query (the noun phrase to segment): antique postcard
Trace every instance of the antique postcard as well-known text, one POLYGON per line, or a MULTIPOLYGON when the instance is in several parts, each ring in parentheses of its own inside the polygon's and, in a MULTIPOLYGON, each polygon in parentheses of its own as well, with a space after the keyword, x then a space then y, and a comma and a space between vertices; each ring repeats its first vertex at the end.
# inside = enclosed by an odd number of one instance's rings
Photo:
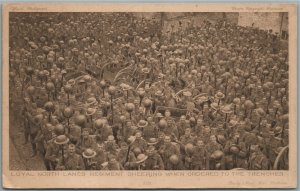
POLYGON ((3 6, 3 67, 2 134, 3 146, 3 188, 36 188, 124 188, 139 189, 160 188, 185 189, 208 188, 295 188, 297 184, 297 38, 297 6, 293 4, 145 4, 7 4, 3 6))

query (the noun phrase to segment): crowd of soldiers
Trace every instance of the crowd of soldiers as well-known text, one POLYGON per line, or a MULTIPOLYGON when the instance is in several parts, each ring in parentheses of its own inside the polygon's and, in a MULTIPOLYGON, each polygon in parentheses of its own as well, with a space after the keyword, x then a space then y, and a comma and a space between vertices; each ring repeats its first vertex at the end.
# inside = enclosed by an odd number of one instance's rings
POLYGON ((18 120, 23 128, 25 144, 31 144, 33 152, 32 157, 42 156, 46 170, 229 170, 233 169, 264 170, 288 169, 288 156, 283 154, 288 148, 289 141, 288 108, 288 50, 280 45, 280 38, 278 34, 256 28, 239 26, 222 19, 215 22, 204 20, 201 26, 195 26, 191 20, 183 25, 183 21, 170 25, 170 29, 163 33, 163 26, 167 24, 156 18, 138 18, 130 13, 14 13, 10 18, 10 74, 10 111, 15 113, 13 120, 18 120), (23 105, 22 110, 16 109, 18 105, 23 105))

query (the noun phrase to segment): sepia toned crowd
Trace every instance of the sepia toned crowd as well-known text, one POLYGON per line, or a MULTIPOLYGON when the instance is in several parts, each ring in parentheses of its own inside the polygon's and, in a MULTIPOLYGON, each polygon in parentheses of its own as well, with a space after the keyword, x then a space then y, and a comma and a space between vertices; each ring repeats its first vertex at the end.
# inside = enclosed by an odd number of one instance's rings
POLYGON ((153 18, 137 17, 131 13, 13 13, 10 18, 9 50, 10 110, 13 114, 13 120, 17 120, 22 128, 25 144, 31 144, 33 157, 41 156, 47 170, 230 170, 234 169, 257 170, 288 170, 288 150, 289 138, 288 109, 289 97, 288 52, 286 47, 282 45, 279 34, 252 27, 244 27, 228 22, 226 18, 215 21, 204 20, 200 26, 194 25, 190 19, 176 21, 166 30, 163 13, 153 18))

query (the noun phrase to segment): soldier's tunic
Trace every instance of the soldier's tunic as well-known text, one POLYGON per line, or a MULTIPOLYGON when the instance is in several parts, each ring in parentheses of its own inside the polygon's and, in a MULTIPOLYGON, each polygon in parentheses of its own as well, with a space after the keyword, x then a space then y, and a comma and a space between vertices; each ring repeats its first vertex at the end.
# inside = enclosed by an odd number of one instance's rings
POLYGON ((128 150, 127 149, 125 150, 120 150, 117 155, 117 159, 123 167, 127 170, 132 170, 132 168, 131 168, 129 164, 129 166, 125 166, 126 163, 129 162, 127 163, 132 163, 136 162, 136 158, 133 152, 131 150, 129 153, 128 157, 128 161, 126 161, 127 154, 128 150))
POLYGON ((145 162, 145 170, 164 170, 164 165, 163 161, 161 157, 158 153, 154 153, 153 155, 148 156, 148 157, 145 162))
POLYGON ((46 151, 45 158, 46 164, 47 162, 51 170, 54 170, 57 164, 58 160, 61 155, 60 151, 60 147, 56 144, 55 144, 52 139, 52 141, 48 142, 48 145, 46 151))
POLYGON ((118 162, 116 161, 114 162, 108 162, 108 164, 102 169, 105 170, 124 170, 123 166, 118 162))
POLYGON ((164 140, 163 139, 159 139, 157 143, 156 145, 155 143, 155 146, 156 150, 160 149, 162 145, 163 147, 164 143, 164 140))
POLYGON ((249 132, 245 132, 241 140, 245 143, 246 148, 248 148, 252 145, 256 144, 258 140, 258 139, 254 133, 249 132))
POLYGON ((172 143, 170 144, 165 144, 160 147, 159 151, 161 154, 161 156, 164 162, 165 170, 171 170, 172 165, 169 158, 173 155, 175 155, 179 156, 180 152, 178 147, 172 143))
POLYGON ((135 141, 133 142, 131 147, 133 151, 135 148, 140 148, 143 154, 146 150, 147 148, 147 142, 142 138, 140 139, 135 139, 135 141))
POLYGON ((70 137, 70 142, 74 143, 72 144, 78 144, 76 143, 80 140, 81 136, 81 128, 79 126, 75 125, 71 125, 70 127, 70 131, 68 135, 69 139, 70 137))
POLYGON ((149 124, 148 126, 147 124, 147 126, 143 128, 143 137, 145 140, 149 140, 151 138, 156 137, 156 130, 154 125, 149 124))
POLYGON ((268 144, 267 142, 267 146, 266 150, 267 156, 270 161, 271 165, 273 165, 276 159, 277 155, 277 153, 275 152, 278 147, 283 147, 284 145, 283 139, 280 137, 271 137, 271 138, 269 142, 268 144))
POLYGON ((96 163, 96 168, 97 170, 101 170, 103 168, 102 165, 105 161, 106 163, 108 159, 107 157, 107 153, 103 150, 99 151, 97 151, 97 153, 94 159, 96 163))
POLYGON ((180 122, 177 127, 178 131, 178 137, 182 137, 180 136, 184 135, 185 129, 189 127, 189 125, 185 122, 180 122))
POLYGON ((28 118, 27 117, 29 124, 28 122, 29 126, 29 133, 31 141, 32 148, 34 153, 36 152, 36 144, 35 139, 37 135, 40 128, 40 126, 41 124, 35 122, 34 118, 33 114, 32 116, 29 112, 27 112, 28 118))
POLYGON ((196 125, 193 129, 193 133, 198 137, 202 135, 202 131, 203 127, 202 125, 196 125))
POLYGON ((247 169, 252 170, 269 170, 269 162, 267 158, 262 152, 257 152, 259 153, 255 153, 251 154, 249 162, 249 168, 247 169))
POLYGON ((85 170, 85 167, 84 162, 81 156, 82 155, 79 155, 75 153, 72 155, 67 155, 64 160, 65 164, 63 164, 63 162, 62 158, 60 159, 58 164, 57 167, 58 170, 63 167, 64 170, 85 170))
POLYGON ((238 145, 234 140, 229 140, 226 144, 224 148, 225 158, 225 169, 228 170, 235 168, 242 168, 247 169, 247 154, 248 152, 244 143, 240 141, 239 141, 238 145), (236 155, 230 152, 230 147, 234 145, 237 146, 239 148, 239 152, 236 155))
POLYGON ((96 158, 94 157, 92 158, 88 158, 90 159, 83 158, 84 164, 85 166, 85 170, 98 170, 96 158))
POLYGON ((79 140, 76 146, 76 150, 78 154, 80 154, 86 150, 88 148, 89 148, 94 150, 97 146, 95 140, 91 137, 87 137, 89 138, 83 138, 79 140))
POLYGON ((42 129, 38 131, 37 136, 36 136, 34 141, 37 145, 37 150, 43 155, 45 155, 47 145, 45 144, 46 138, 49 140, 52 138, 52 133, 48 131, 48 133, 42 126, 42 129), (44 130, 45 134, 43 132, 44 130))
POLYGON ((190 135, 188 136, 189 135, 184 135, 180 137, 180 142, 184 145, 189 144, 187 143, 194 144, 195 144, 195 137, 194 137, 190 135))
POLYGON ((191 164, 193 170, 201 170, 205 169, 206 152, 204 147, 202 147, 196 146, 194 149, 193 156, 192 154, 191 161, 192 161, 191 164))
POLYGON ((98 136, 100 140, 100 142, 102 142, 106 141, 109 135, 113 135, 112 128, 109 127, 109 126, 105 126, 101 128, 96 130, 95 134, 97 135, 95 136, 98 136))
POLYGON ((124 139, 125 141, 128 140, 129 137, 134 135, 136 131, 136 129, 132 127, 125 126, 124 129, 125 127, 124 133, 123 137, 124 135, 124 139))
POLYGON ((212 167, 213 161, 210 157, 214 151, 218 150, 222 151, 223 150, 222 146, 218 143, 208 142, 210 143, 206 144, 205 148, 206 154, 206 170, 210 170, 211 169, 215 167, 212 167))
POLYGON ((198 138, 198 140, 201 140, 205 143, 203 144, 208 144, 209 143, 211 134, 209 133, 207 133, 203 132, 198 138))
POLYGON ((173 164, 169 163, 167 168, 164 170, 185 170, 184 164, 183 164, 182 160, 179 159, 179 160, 178 164, 173 164))
POLYGON ((174 121, 174 123, 170 124, 169 123, 167 127, 164 131, 166 135, 171 135, 177 137, 175 138, 179 138, 179 132, 177 127, 175 123, 174 121))
POLYGON ((110 154, 117 154, 119 147, 116 143, 112 143, 107 141, 103 144, 105 144, 105 151, 110 154))

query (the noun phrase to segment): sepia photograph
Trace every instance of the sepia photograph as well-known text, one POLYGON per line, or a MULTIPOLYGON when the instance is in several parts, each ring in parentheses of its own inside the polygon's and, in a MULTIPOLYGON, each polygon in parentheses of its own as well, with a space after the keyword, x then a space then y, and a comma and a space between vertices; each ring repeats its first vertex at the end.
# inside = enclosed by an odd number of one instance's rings
MULTIPOLYGON (((297 52, 291 49, 291 35, 295 38, 296 32, 291 30, 291 17, 296 18, 285 9, 242 9, 234 8, 222 11, 170 11, 159 10, 143 11, 127 9, 111 11, 60 11, 16 6, 7 11, 6 57, 3 83, 7 83, 3 90, 7 92, 6 107, 2 109, 6 119, 5 132, 8 160, 5 164, 11 176, 21 178, 25 176, 63 175, 81 176, 90 175, 112 176, 112 172, 129 178, 136 175, 157 176, 162 173, 182 172, 188 176, 222 172, 250 173, 256 171, 258 176, 282 175, 291 171, 296 172, 295 162, 291 163, 291 157, 295 158, 296 144, 291 147, 291 134, 296 134, 296 88, 290 84, 296 82, 296 75, 291 82, 291 67, 296 68, 296 63, 290 57, 297 52), (146 174, 140 171, 149 172, 154 174, 146 174), (291 122, 291 112, 294 117, 291 122)), ((240 183, 231 182, 231 187, 241 187, 240 183)), ((124 184, 124 188, 130 188, 131 180, 124 184)), ((151 187, 151 183, 142 183, 147 187, 151 187)))

